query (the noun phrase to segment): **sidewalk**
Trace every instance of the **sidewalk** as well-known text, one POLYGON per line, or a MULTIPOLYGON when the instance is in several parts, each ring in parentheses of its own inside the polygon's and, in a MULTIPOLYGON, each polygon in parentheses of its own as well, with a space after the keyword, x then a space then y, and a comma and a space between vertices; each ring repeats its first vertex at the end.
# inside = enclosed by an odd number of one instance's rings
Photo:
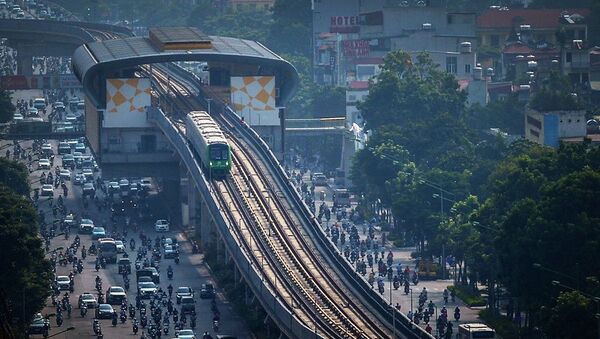
MULTIPOLYGON (((454 333, 457 333, 457 328, 459 324, 466 323, 481 322, 478 315, 481 307, 470 308, 457 297, 454 303, 448 297, 448 303, 444 305, 443 295, 443 291, 454 283, 453 279, 421 280, 415 286, 411 281, 412 301, 411 303, 411 294, 405 295, 402 285, 398 290, 393 290, 392 283, 385 277, 385 290, 381 296, 387 302, 393 305, 400 304, 402 313, 406 315, 410 311, 412 306, 413 313, 418 307, 418 303, 419 295, 425 286, 427 290, 428 298, 427 305, 430 299, 435 305, 436 311, 439 316, 443 307, 447 307, 448 319, 452 320, 454 333), (454 321, 454 309, 459 306, 461 313, 460 322, 454 321), (390 295, 390 288, 392 291, 390 295)), ((402 265, 403 269, 408 266, 411 272, 411 277, 417 262, 411 256, 411 252, 417 251, 415 247, 394 247, 392 242, 387 241, 383 248, 387 258, 387 253, 391 250, 393 254, 393 262, 394 276, 396 273, 396 267, 399 262, 402 265)), ((321 197, 325 198, 324 202, 330 207, 333 205, 331 187, 315 187, 314 195, 315 203, 318 212, 319 207, 323 201, 321 197)), ((360 240, 366 239, 367 235, 363 233, 363 225, 356 225, 359 235, 360 240)), ((375 241, 381 242, 382 231, 375 229, 375 241)), ((435 336, 435 321, 436 317, 431 318, 429 323, 433 329, 433 333, 435 336)), ((333 212, 329 224, 331 226, 337 222, 333 212)), ((366 283, 371 270, 367 265, 367 274, 363 277, 366 283)), ((310 185, 309 177, 305 174, 303 181, 310 185)), ((424 329, 427 325, 421 321, 419 325, 424 329)), ((376 273, 378 264, 375 261, 373 267, 376 273)), ((338 251, 343 249, 338 240, 338 251)), ((379 253, 383 249, 379 246, 379 253)), ((377 288, 376 282, 373 288, 377 288)), ((325 227, 325 221, 322 226, 325 227)))

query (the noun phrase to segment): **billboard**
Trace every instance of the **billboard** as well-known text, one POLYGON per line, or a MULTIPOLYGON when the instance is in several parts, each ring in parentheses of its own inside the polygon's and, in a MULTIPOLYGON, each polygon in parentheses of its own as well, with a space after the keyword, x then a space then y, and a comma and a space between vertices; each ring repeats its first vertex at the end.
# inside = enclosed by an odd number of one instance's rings
POLYGON ((0 88, 8 90, 46 89, 57 89, 80 88, 82 87, 78 79, 72 74, 61 74, 59 75, 24 76, 23 75, 3 76, 0 77, 0 88))
POLYGON ((146 78, 115 78, 113 79, 107 79, 106 86, 106 108, 103 119, 103 127, 111 128, 136 128, 151 127, 146 118, 146 110, 151 104, 151 86, 150 79, 146 78))
POLYGON ((244 77, 231 77, 231 101, 236 112, 241 117, 243 117, 246 122, 251 125, 270 126, 276 126, 280 125, 278 110, 276 106, 275 89, 275 77, 271 76, 248 76, 244 77))

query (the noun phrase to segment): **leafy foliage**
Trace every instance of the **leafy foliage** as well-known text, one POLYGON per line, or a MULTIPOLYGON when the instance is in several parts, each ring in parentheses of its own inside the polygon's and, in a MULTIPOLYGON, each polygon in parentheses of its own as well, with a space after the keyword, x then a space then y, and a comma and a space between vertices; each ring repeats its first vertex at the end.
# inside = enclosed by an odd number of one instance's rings
POLYGON ((547 79, 542 82, 541 89, 531 98, 530 107, 540 112, 560 110, 576 110, 580 109, 584 106, 579 102, 578 98, 572 95, 572 89, 569 80, 565 77, 556 72, 552 72, 547 79))
POLYGON ((578 286, 589 277, 597 280, 600 267, 595 259, 600 238, 600 214, 595 206, 600 202, 596 193, 600 186, 600 174, 599 170, 600 152, 597 148, 590 149, 584 144, 574 145, 562 145, 557 151, 536 145, 521 148, 522 154, 514 154, 501 163, 490 177, 490 196, 479 210, 479 218, 484 224, 496 226, 493 245, 498 256, 501 269, 499 277, 512 296, 518 297, 526 308, 532 313, 532 319, 540 319, 534 316, 542 306, 551 304, 552 300, 547 291, 556 290, 550 283, 556 276, 535 269, 533 264, 537 263, 570 276, 569 283, 578 286), (577 274, 573 274, 573 266, 582 262, 577 274))
POLYGON ((0 275, 0 288, 6 295, 14 323, 12 325, 21 333, 25 333, 25 330, 34 314, 42 308, 50 292, 48 283, 52 277, 50 264, 44 257, 41 240, 38 235, 37 215, 30 201, 22 195, 22 188, 28 187, 24 168, 3 159, 0 163, 1 182, 0 187, 0 258, 0 271, 11 273, 0 275), (13 188, 20 191, 15 192, 7 187, 7 183, 13 188))
POLYGON ((311 57, 311 51, 312 13, 310 0, 276 0, 272 9, 274 22, 270 29, 269 39, 274 45, 274 49, 282 53, 302 55, 307 57, 311 57))
POLYGON ((4 185, 9 188, 16 193, 24 196, 28 194, 30 189, 28 181, 27 170, 24 165, 17 162, 11 161, 4 158, 0 158, 0 183, 4 185))
POLYGON ((16 108, 13 104, 11 100, 11 96, 9 91, 0 88, 0 123, 5 123, 11 120, 16 110, 16 108))

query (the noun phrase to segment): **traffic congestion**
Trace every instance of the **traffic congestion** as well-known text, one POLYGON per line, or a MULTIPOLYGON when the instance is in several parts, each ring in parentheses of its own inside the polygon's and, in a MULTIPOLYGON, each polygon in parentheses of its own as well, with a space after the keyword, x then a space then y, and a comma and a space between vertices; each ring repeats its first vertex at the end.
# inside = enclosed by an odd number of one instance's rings
POLYGON ((104 179, 94 157, 90 154, 85 138, 59 141, 43 140, 8 142, 2 145, 5 157, 23 162, 29 169, 33 200, 39 214, 41 234, 47 255, 53 265, 54 279, 48 282, 52 290, 52 295, 43 311, 36 316, 30 327, 30 334, 46 337, 73 331, 79 334, 110 338, 136 334, 142 338, 174 337, 179 338, 195 338, 230 337, 225 333, 235 333, 237 337, 245 337, 245 331, 217 291, 206 269, 201 263, 198 245, 173 226, 160 189, 160 182, 153 178, 118 178, 104 179))

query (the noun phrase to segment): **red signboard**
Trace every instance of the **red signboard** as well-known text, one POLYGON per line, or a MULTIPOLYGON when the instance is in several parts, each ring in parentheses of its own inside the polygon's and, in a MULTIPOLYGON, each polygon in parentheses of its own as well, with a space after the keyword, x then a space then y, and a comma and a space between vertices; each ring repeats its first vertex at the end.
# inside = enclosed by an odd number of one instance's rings
POLYGON ((359 16, 333 16, 330 20, 330 33, 357 33, 360 31, 359 20, 359 16))
POLYGON ((368 56, 370 51, 369 44, 368 40, 343 40, 343 50, 344 56, 349 57, 359 57, 368 56))
POLYGON ((0 78, 0 88, 7 90, 15 90, 28 89, 30 88, 26 77, 24 76, 3 76, 1 77, 0 78))

